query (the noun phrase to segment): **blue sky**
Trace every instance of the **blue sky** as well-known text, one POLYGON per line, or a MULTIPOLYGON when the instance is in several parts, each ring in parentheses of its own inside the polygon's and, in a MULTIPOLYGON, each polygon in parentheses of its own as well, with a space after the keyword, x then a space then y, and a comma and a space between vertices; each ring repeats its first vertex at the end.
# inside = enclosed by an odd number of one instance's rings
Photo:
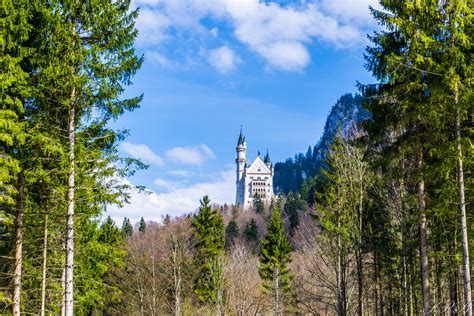
POLYGON ((318 0, 308 1, 212 0, 136 0, 133 5, 140 8, 140 16, 137 22, 139 33, 136 45, 138 52, 145 54, 145 62, 125 95, 145 94, 140 110, 126 114, 114 124, 117 128, 128 128, 132 135, 120 146, 121 154, 141 159, 151 167, 125 180, 133 185, 146 185, 150 194, 133 193, 131 203, 123 208, 112 207, 107 211, 120 223, 124 215, 135 221, 142 216, 149 220, 160 220, 165 214, 176 215, 193 211, 199 204, 199 198, 207 193, 215 203, 233 203, 235 196, 235 146, 241 124, 247 138, 249 159, 254 159, 258 151, 269 151, 273 162, 282 161, 316 143, 320 136, 328 111, 341 94, 356 91, 356 81, 367 83, 374 81, 364 68, 363 52, 367 44, 366 35, 376 27, 370 17, 368 5, 376 6, 376 0, 318 0))

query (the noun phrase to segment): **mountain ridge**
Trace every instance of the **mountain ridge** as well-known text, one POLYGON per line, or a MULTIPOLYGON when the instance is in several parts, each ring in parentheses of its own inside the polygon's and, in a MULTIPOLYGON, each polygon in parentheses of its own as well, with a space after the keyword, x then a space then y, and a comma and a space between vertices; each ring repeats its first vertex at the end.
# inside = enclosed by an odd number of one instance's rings
POLYGON ((309 146, 306 153, 299 153, 283 162, 278 162, 275 164, 274 187, 274 192, 288 194, 290 191, 295 192, 299 191, 304 180, 319 174, 321 168, 324 164, 324 160, 329 147, 333 142, 339 128, 341 129, 341 133, 345 135, 358 124, 371 116, 362 106, 362 97, 358 94, 346 93, 340 97, 332 107, 327 117, 322 135, 318 141, 313 147, 309 146))

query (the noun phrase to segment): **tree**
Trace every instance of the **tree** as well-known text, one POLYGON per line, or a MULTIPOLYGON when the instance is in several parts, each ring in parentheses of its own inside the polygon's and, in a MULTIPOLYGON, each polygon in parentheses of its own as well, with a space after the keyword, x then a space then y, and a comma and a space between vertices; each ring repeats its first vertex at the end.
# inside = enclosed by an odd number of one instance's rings
POLYGON ((122 228, 122 233, 127 237, 131 236, 133 233, 133 227, 130 221, 126 216, 123 221, 122 228))
POLYGON ((347 139, 342 139, 339 134, 332 145, 327 161, 327 169, 323 171, 326 182, 323 190, 319 191, 321 203, 319 210, 321 214, 321 223, 325 229, 324 233, 328 234, 328 238, 335 237, 336 243, 335 247, 337 259, 337 269, 338 307, 338 313, 343 314, 347 313, 345 295, 346 291, 343 276, 347 267, 347 263, 350 253, 354 254, 357 272, 358 290, 358 303, 357 313, 363 316, 364 286, 364 230, 365 210, 367 199, 367 194, 371 181, 371 175, 368 163, 364 159, 365 149, 351 145, 347 139))
POLYGON ((290 277, 288 265, 291 261, 290 255, 292 248, 288 241, 288 237, 284 231, 284 222, 282 218, 280 209, 277 207, 273 207, 271 218, 267 225, 267 234, 261 239, 261 248, 259 269, 259 273, 262 280, 266 281, 265 288, 273 292, 275 303, 275 315, 280 315, 282 298, 289 289, 289 281, 290 277))
MULTIPOLYGON (((72 1, 57 1, 46 3, 41 9, 45 33, 40 51, 46 55, 44 67, 46 71, 38 72, 47 86, 47 79, 54 81, 55 91, 48 97, 57 105, 63 105, 62 111, 67 113, 63 128, 67 131, 68 169, 67 217, 64 312, 66 316, 73 315, 74 275, 74 226, 78 162, 77 151, 81 141, 78 137, 87 137, 97 132, 106 130, 107 122, 118 117, 126 111, 137 108, 141 98, 120 99, 125 86, 130 84, 130 80, 142 63, 142 58, 136 56, 133 45, 137 32, 134 27, 134 21, 138 14, 138 10, 129 10, 130 0, 125 0, 101 3, 91 2, 86 5, 72 1), (81 133, 77 133, 80 126, 81 133)), ((103 153, 114 154, 114 146, 109 147, 111 140, 105 139, 102 143, 103 153)), ((118 137, 116 133, 105 133, 109 137, 118 137)), ((45 88, 44 93, 53 92, 45 88)))
POLYGON ((237 223, 235 219, 232 219, 228 224, 225 231, 225 248, 227 249, 231 247, 234 243, 235 239, 239 237, 239 228, 237 223))
POLYGON ((222 265, 222 257, 224 253, 225 238, 223 217, 218 210, 212 208, 208 196, 204 196, 197 214, 194 216, 192 224, 193 231, 196 241, 194 247, 196 251, 194 258, 194 263, 197 270, 194 285, 194 291, 200 301, 220 307, 220 297, 222 265))
POLYGON ((258 242, 259 238, 259 233, 257 224, 256 220, 252 218, 251 220, 246 223, 243 234, 247 242, 256 243, 258 242))
POLYGON ((254 202, 255 212, 258 214, 263 214, 265 211, 265 205, 261 198, 258 194, 255 194, 254 197, 254 202))
POLYGON ((144 233, 145 233, 147 225, 143 217, 141 217, 139 224, 139 232, 144 233))
POLYGON ((21 164, 21 155, 23 151, 19 150, 24 142, 25 136, 24 124, 21 119, 24 114, 24 101, 27 96, 27 82, 28 74, 21 66, 29 52, 25 44, 32 26, 29 19, 31 11, 26 1, 3 1, 0 10, 0 22, 2 26, 0 32, 1 43, 0 48, 0 164, 0 206, 0 216, 2 220, 2 225, 11 225, 13 217, 15 225, 15 257, 13 281, 13 315, 20 315, 21 309, 21 290, 23 247, 24 186, 24 175, 21 164), (5 212, 14 204, 16 211, 9 213, 5 212))
POLYGON ((299 215, 297 201, 297 197, 292 193, 294 192, 290 192, 287 197, 286 201, 285 202, 284 210, 285 212, 288 216, 290 224, 290 235, 292 235, 298 226, 299 224, 299 215))

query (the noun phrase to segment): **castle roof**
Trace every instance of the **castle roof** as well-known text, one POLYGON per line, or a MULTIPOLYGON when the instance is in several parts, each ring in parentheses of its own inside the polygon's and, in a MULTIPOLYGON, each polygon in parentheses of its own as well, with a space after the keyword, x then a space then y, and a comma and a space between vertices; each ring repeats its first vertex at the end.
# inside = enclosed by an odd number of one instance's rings
POLYGON ((268 148, 266 154, 264 158, 264 162, 267 164, 271 163, 271 160, 268 152, 268 148))
POLYGON ((264 162, 260 156, 257 156, 257 157, 251 165, 247 167, 246 171, 247 175, 249 173, 270 174, 271 174, 271 170, 269 168, 264 162))
POLYGON ((245 140, 245 136, 243 135, 242 128, 240 130, 239 140, 238 138, 238 143, 237 145, 239 146, 244 144, 245 140))

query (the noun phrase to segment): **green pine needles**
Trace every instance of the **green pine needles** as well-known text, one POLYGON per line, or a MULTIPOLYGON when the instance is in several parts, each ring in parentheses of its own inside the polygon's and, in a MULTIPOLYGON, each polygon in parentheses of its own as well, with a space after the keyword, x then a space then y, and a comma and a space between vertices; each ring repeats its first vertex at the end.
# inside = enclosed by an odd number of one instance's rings
POLYGON ((280 316, 281 310, 281 302, 283 297, 289 290, 290 273, 288 265, 291 261, 290 255, 292 248, 288 240, 288 237, 284 230, 284 222, 279 208, 275 206, 272 211, 270 220, 267 225, 267 234, 261 239, 261 253, 259 269, 259 273, 261 277, 265 282, 264 287, 273 293, 275 301, 275 314, 280 316))
POLYGON ((225 237, 224 230, 224 221, 222 216, 219 211, 211 206, 208 196, 204 196, 201 201, 201 205, 198 212, 194 217, 192 224, 194 234, 196 241, 194 247, 196 251, 194 261, 197 271, 193 289, 198 298, 203 302, 213 305, 219 305, 222 298, 222 290, 223 284, 222 258, 224 254, 225 237))

